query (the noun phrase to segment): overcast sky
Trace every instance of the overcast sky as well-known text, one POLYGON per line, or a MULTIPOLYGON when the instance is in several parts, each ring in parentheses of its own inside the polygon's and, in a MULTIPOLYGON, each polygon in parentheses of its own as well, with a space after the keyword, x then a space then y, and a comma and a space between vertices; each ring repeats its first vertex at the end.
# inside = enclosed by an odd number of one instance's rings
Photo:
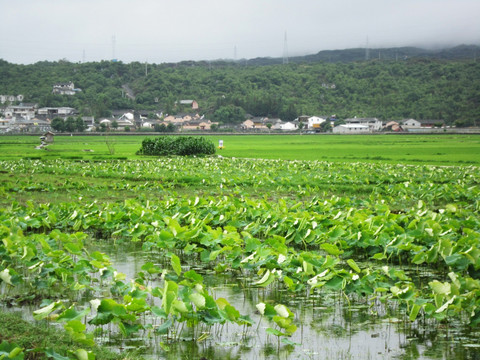
POLYGON ((15 63, 32 63, 45 60, 54 61, 64 58, 72 62, 110 60, 114 57, 126 63, 136 61, 154 63, 175 62, 186 60, 242 59, 267 56, 282 57, 286 47, 289 56, 311 54, 324 50, 365 47, 368 39, 368 47, 433 46, 468 44, 480 44, 480 0, 235 0, 0 0, 0 58, 15 63))

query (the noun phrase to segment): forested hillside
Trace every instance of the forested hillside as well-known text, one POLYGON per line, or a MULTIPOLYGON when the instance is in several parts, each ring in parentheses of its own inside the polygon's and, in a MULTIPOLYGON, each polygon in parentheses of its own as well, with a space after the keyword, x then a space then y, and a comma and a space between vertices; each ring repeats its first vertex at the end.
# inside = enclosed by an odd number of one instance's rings
POLYGON ((83 115, 107 116, 112 109, 124 109, 162 110, 167 113, 183 110, 175 107, 175 102, 182 99, 195 99, 199 104, 201 113, 219 121, 238 121, 238 114, 248 113, 254 116, 280 117, 284 120, 291 120, 300 115, 327 115, 336 114, 339 118, 354 117, 377 117, 384 120, 409 118, 422 119, 441 119, 463 125, 469 125, 480 119, 480 64, 473 60, 452 60, 421 58, 359 61, 355 62, 300 62, 259 66, 236 62, 185 62, 174 64, 154 64, 111 62, 107 61, 77 64, 65 61, 53 62, 41 62, 31 65, 17 65, 0 60, 0 94, 24 95, 24 102, 35 102, 42 106, 68 106, 77 108, 83 115), (52 95, 52 85, 56 83, 74 81, 75 87, 83 89, 74 96, 52 95), (134 100, 127 97, 122 85, 128 85, 135 95, 134 100))

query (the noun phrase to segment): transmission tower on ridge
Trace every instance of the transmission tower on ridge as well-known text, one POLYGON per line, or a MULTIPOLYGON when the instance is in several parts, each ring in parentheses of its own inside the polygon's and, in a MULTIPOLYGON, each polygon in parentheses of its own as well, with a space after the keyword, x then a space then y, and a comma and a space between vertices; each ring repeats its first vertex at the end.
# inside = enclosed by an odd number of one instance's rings
POLYGON ((116 37, 114 34, 112 37, 112 61, 116 62, 116 37))
POLYGON ((365 58, 366 62, 367 61, 370 59, 370 55, 369 42, 368 36, 367 35, 366 41, 365 58))
POLYGON ((283 58, 283 64, 288 64, 289 61, 288 56, 287 36, 287 32, 285 31, 284 41, 283 58))

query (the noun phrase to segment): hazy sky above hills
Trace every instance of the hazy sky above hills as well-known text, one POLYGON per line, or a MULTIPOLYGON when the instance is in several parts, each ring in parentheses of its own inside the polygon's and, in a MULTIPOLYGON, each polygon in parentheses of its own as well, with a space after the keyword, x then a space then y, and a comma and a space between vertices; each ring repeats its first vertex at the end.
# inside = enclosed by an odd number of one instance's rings
POLYGON ((32 63, 44 60, 54 61, 65 58, 71 62, 109 60, 114 57, 124 62, 136 61, 153 63, 174 62, 185 60, 204 60, 264 57, 282 57, 285 49, 285 33, 287 38, 287 51, 290 56, 311 54, 324 50, 365 47, 368 39, 368 47, 439 46, 465 44, 480 44, 480 0, 244 0, 240 1, 220 0, 0 0, 0 58, 15 63, 32 63))

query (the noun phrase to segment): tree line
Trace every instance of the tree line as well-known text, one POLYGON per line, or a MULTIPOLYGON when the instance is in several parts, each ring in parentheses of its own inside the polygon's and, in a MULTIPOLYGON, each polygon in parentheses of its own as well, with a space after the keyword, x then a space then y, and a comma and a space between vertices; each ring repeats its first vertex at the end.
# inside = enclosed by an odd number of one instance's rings
POLYGON ((187 110, 178 106, 178 101, 182 99, 195 99, 200 105, 199 112, 211 119, 225 123, 240 123, 245 119, 245 115, 270 117, 290 121, 301 115, 335 115, 341 119, 351 117, 376 117, 383 120, 420 119, 439 119, 462 126, 477 125, 480 118, 480 64, 473 60, 451 60, 416 58, 398 61, 392 60, 375 60, 344 63, 312 62, 251 66, 236 62, 219 61, 213 62, 184 62, 173 64, 155 64, 111 62, 71 63, 66 61, 50 62, 40 62, 29 65, 19 65, 0 60, 0 94, 24 94, 24 102, 36 102, 41 107, 67 106, 76 108, 81 115, 94 115, 97 119, 110 116, 112 110, 121 109, 145 110, 152 114, 162 111, 166 114, 173 114, 187 110), (72 81, 82 91, 73 96, 51 94, 53 83, 72 81), (123 85, 127 85, 134 93, 134 100, 125 93, 123 85))

